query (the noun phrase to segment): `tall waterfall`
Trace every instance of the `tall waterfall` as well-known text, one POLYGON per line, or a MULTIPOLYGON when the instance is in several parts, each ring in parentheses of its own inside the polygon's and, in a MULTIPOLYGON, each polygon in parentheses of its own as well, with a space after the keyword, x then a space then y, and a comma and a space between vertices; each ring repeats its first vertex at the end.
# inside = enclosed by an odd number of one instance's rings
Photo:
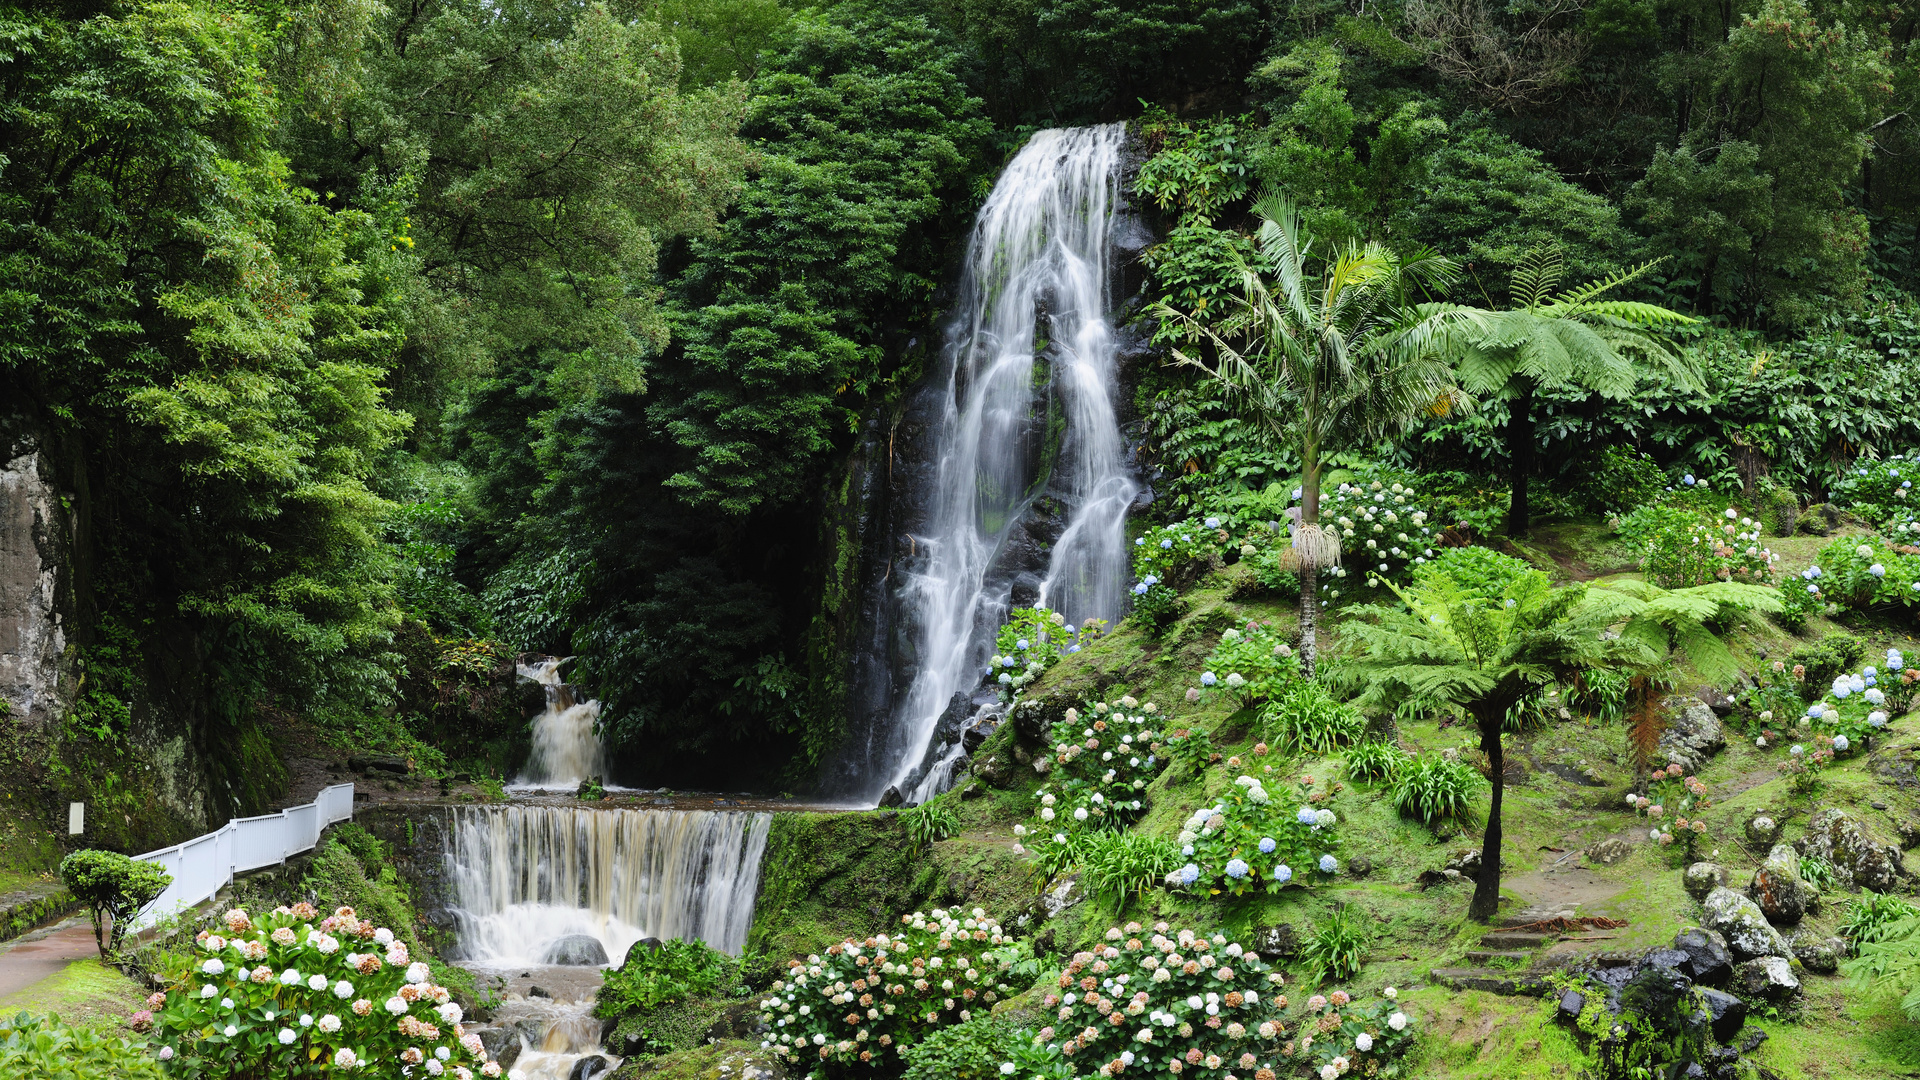
POLYGON ((561 807, 513 806, 453 809, 444 853, 461 950, 467 960, 514 965, 547 963, 557 944, 580 935, 597 940, 610 963, 618 966, 633 943, 647 937, 697 939, 734 956, 742 951, 752 919, 771 814, 746 812, 600 810, 561 807))
POLYGON ((572 688, 560 680, 560 667, 572 657, 548 659, 516 667, 520 676, 541 684, 546 692, 546 710, 534 719, 531 754, 525 770, 516 783, 515 787, 573 789, 585 779, 605 777, 605 759, 602 741, 594 729, 601 709, 598 700, 574 701, 572 688))
POLYGON ((980 684, 996 631, 1014 604, 1013 579, 1044 555, 1044 570, 1033 599, 1075 622, 1121 614, 1126 573, 1125 514, 1140 492, 1126 461, 1114 406, 1116 358, 1108 261, 1126 127, 1113 125, 1039 131, 1010 163, 977 216, 943 353, 944 392, 932 430, 936 490, 914 528, 899 597, 914 669, 904 691, 893 696, 892 717, 861 750, 870 764, 853 786, 870 802, 895 785, 910 799, 923 800, 945 788, 961 752, 957 741, 942 752, 935 740, 960 695, 980 684))

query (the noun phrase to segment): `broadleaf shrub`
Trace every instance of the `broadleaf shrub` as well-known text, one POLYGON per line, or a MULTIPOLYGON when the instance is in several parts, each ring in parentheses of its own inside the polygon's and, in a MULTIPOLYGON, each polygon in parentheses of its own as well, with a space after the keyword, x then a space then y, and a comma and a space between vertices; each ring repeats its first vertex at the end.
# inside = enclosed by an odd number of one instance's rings
POLYGON ((1827 601, 1855 609, 1883 606, 1895 606, 1911 611, 1920 607, 1920 548, 1911 543, 1894 544, 1879 536, 1865 538, 1851 537, 1836 539, 1822 549, 1816 565, 1802 573, 1807 585, 1827 601))
POLYGON ((314 1076, 364 1066, 373 1074, 399 1073, 408 1064, 432 1073, 431 1059, 453 1080, 500 1076, 500 1067, 487 1056, 478 1036, 464 1031, 461 1008, 447 987, 432 982, 429 964, 410 957, 406 943, 344 906, 324 919, 304 901, 256 920, 237 908, 222 918, 230 937, 204 931, 196 939, 204 959, 186 956, 180 969, 169 973, 169 989, 152 997, 155 1038, 171 1075, 198 1078, 314 1076))
POLYGON ((136 860, 120 853, 94 849, 83 849, 69 854, 63 859, 60 869, 63 882, 71 893, 89 908, 97 945, 103 957, 113 951, 124 937, 128 925, 141 909, 158 898, 173 878, 158 864, 136 860))
POLYGON ((1533 568, 1523 560, 1481 546, 1439 548, 1432 559, 1414 569, 1412 576, 1416 582, 1436 576, 1444 576, 1452 580, 1467 596, 1500 598, 1509 584, 1533 568))
POLYGON ((1906 543, 1920 543, 1920 492, 1915 489, 1915 481, 1920 479, 1920 450, 1868 463, 1857 463, 1836 478, 1830 488, 1832 502, 1871 522, 1876 528, 1906 543))
POLYGON ((1337 815, 1330 809, 1313 805, 1327 800, 1336 788, 1331 785, 1316 794, 1311 778, 1303 778, 1297 786, 1297 800, 1276 801, 1259 778, 1243 774, 1215 803, 1197 809, 1186 822, 1176 840, 1189 863, 1167 875, 1167 886, 1241 895, 1255 890, 1276 893, 1289 886, 1330 879, 1338 870, 1338 861, 1332 853, 1338 846, 1337 815))
POLYGON ((1268 740, 1304 753, 1327 755, 1340 746, 1356 742, 1365 730, 1366 719, 1350 705, 1336 701, 1316 681, 1296 680, 1264 706, 1260 714, 1261 729, 1268 740))
POLYGON ((0 1075, 13 1080, 93 1080, 98 1077, 119 1080, 159 1080, 166 1075, 150 1049, 142 1043, 87 1027, 76 1028, 60 1022, 57 1017, 43 1017, 21 1012, 12 1016, 0 1016, 0 1075))
POLYGON ((1080 834, 1096 830, 1125 828, 1145 811, 1144 789, 1166 766, 1159 727, 1161 718, 1155 705, 1124 696, 1114 703, 1094 702, 1083 715, 1078 708, 1068 708, 1063 720, 1051 729, 1053 763, 1048 782, 1035 791, 1035 817, 1015 827, 1015 853, 1025 854, 1028 849, 1053 864, 1072 860, 1063 854, 1049 860, 1049 852, 1072 845, 1080 834))
POLYGON ((1290 1002, 1281 977, 1256 953, 1218 933, 1207 936, 1160 922, 1150 932, 1138 922, 1110 928, 1096 948, 1077 953, 1039 1003, 1049 1011, 1049 1023, 1034 1034, 1035 1045, 1072 1066, 1076 1075, 1171 1075, 1218 1080, 1229 1076, 1259 1078, 1332 1069, 1363 1077, 1399 1077, 1416 1039, 1414 1020, 1396 1006, 1393 990, 1361 1003, 1342 990, 1290 1002))
POLYGON ((971 1020, 977 1011, 984 1016, 1012 987, 1004 981, 1018 954, 1013 941, 981 908, 969 912, 940 910, 904 915, 899 932, 840 941, 821 954, 790 962, 787 976, 772 983, 770 994, 761 1001, 761 1018, 769 1027, 767 1043, 793 1065, 805 1066, 807 1077, 824 1078, 831 1071, 857 1065, 894 1066, 903 1046, 917 1043, 937 1029, 971 1020))
POLYGON ((674 1002, 717 991, 738 979, 739 961, 711 948, 704 941, 671 939, 659 943, 657 947, 634 946, 620 967, 606 970, 603 986, 596 998, 594 1016, 613 1017, 635 1012, 651 1012, 674 1002))
POLYGON ((1066 655, 1079 652, 1083 645, 1097 639, 1105 629, 1105 621, 1089 618, 1083 626, 1069 625, 1062 614, 1041 606, 1029 608, 1014 608, 996 635, 996 653, 988 660, 1002 691, 1002 700, 1011 700, 1036 678, 1066 655))

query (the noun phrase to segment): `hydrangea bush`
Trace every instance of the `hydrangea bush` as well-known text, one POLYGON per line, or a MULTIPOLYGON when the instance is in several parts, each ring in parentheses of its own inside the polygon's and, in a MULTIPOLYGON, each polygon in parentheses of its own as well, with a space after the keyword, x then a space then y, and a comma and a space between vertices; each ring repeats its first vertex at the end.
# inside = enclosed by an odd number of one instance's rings
POLYGON ((989 659, 989 674, 1000 684, 1002 701, 1010 701, 1035 679, 1066 655, 1079 652, 1084 645, 1097 639, 1105 630, 1106 621, 1090 618, 1081 626, 1070 625, 1063 614, 1042 606, 1015 608, 996 636, 996 653, 989 659))
POLYGON ((1296 798, 1276 800, 1262 779, 1242 774, 1218 800, 1193 812, 1176 839, 1189 863, 1167 876, 1169 887, 1202 889, 1214 894, 1242 895, 1255 890, 1277 893, 1288 886, 1330 879, 1339 869, 1336 813, 1315 803, 1325 802, 1334 790, 1331 786, 1316 794, 1312 777, 1303 777, 1295 787, 1296 798))
POLYGON ((1404 583, 1412 570, 1435 556, 1432 512, 1418 501, 1413 487, 1398 480, 1375 479, 1360 483, 1342 483, 1322 496, 1319 515, 1323 525, 1337 526, 1341 540, 1343 565, 1330 569, 1321 588, 1329 601, 1337 601, 1344 594, 1354 592, 1345 583, 1350 576, 1363 579, 1366 588, 1377 589, 1381 580, 1404 583))
POLYGON ((1803 574, 1807 584, 1827 601, 1858 609, 1881 605, 1897 605, 1911 610, 1920 606, 1920 548, 1911 543, 1892 543, 1879 535, 1864 539, 1854 537, 1835 540, 1822 550, 1817 565, 1803 574))
POLYGON ((1894 455, 1873 463, 1857 464, 1831 484, 1831 502, 1844 506, 1901 542, 1920 543, 1920 492, 1915 491, 1915 482, 1920 479, 1920 451, 1894 455))
MULTIPOLYGON (((1871 664, 1856 672, 1836 674, 1826 692, 1806 706, 1804 712, 1792 721, 1790 738, 1797 740, 1818 740, 1821 749, 1829 749, 1835 757, 1845 757, 1865 751, 1868 741, 1911 707, 1916 686, 1920 684, 1920 669, 1908 668, 1905 655, 1898 649, 1887 650, 1884 668, 1871 664)), ((1773 722, 1774 716, 1762 713, 1764 721, 1773 722)))
POLYGON ((446 987, 433 984, 427 964, 411 959, 406 944, 344 906, 325 918, 305 902, 280 908, 257 922, 240 908, 227 912, 222 921, 228 934, 202 931, 191 967, 175 973, 172 987, 149 998, 150 1015, 133 1017, 136 1029, 151 1025, 159 1058, 171 1075, 197 1078, 314 1076, 353 1071, 372 1076, 448 1077, 453 1080, 500 1076, 500 1066, 488 1058, 478 1036, 464 1030, 461 1008, 446 987))
MULTIPOLYGON (((1213 557, 1225 549, 1231 538, 1218 516, 1188 519, 1151 529, 1134 540, 1133 572, 1137 582, 1152 584, 1190 573, 1197 566, 1210 564, 1213 557)), ((1136 595, 1143 592, 1136 583, 1136 595)))
MULTIPOLYGON (((1234 695, 1244 705, 1251 705, 1272 698, 1300 679, 1299 665, 1290 645, 1277 628, 1266 622, 1250 621, 1242 628, 1227 628, 1206 660, 1206 668, 1200 679, 1202 688, 1223 690, 1234 695)), ((1200 694, 1191 695, 1196 701, 1200 694)))
POLYGON ((1099 947, 1076 954, 1041 1001, 1051 1021, 1034 1035, 1034 1046, 1070 1064, 1076 1076, 1170 1075, 1209 1080, 1273 1080, 1306 1072, 1330 1080, 1350 1072, 1359 1076, 1398 1077, 1415 1039, 1413 1020, 1397 1007, 1392 987, 1372 1002, 1356 1002, 1345 990, 1289 1002, 1282 977, 1254 952, 1218 933, 1204 936, 1160 922, 1149 931, 1137 922, 1109 929, 1099 947))
POLYGON ((1623 539, 1639 551, 1642 567, 1651 583, 1670 590, 1719 581, 1776 586, 1782 581, 1777 566, 1780 556, 1760 544, 1761 524, 1730 506, 1712 520, 1685 508, 1663 505, 1640 508, 1623 520, 1618 530, 1623 539))
POLYGON ((1086 831, 1126 827, 1144 812, 1143 790, 1166 765, 1158 707, 1126 696, 1114 703, 1094 702, 1084 714, 1072 707, 1050 732, 1053 762, 1049 781, 1035 792, 1036 809, 1027 823, 1015 826, 1017 855, 1032 851, 1051 870, 1071 863, 1076 839, 1086 831))
POLYGON ((977 1010, 983 1015, 1011 989, 1005 980, 1020 953, 1013 940, 982 908, 969 912, 939 910, 902 916, 900 932, 838 942, 821 954, 790 962, 786 977, 775 981, 759 1007, 768 1032, 762 1048, 777 1050, 812 1079, 824 1078, 830 1068, 864 1065, 893 1067, 902 1045, 912 1044, 937 1028, 969 1020, 977 1010))

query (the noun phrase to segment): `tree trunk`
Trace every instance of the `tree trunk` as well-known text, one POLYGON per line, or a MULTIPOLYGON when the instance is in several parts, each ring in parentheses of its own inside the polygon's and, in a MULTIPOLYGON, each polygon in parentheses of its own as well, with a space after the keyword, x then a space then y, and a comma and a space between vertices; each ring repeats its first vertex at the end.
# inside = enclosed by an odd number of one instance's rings
POLYGON ((1301 584, 1299 616, 1300 628, 1300 645, 1298 656, 1301 670, 1304 676, 1310 680, 1313 676, 1316 653, 1317 592, 1317 571, 1313 567, 1304 565, 1298 571, 1301 584))
POLYGON ((1530 386, 1514 400, 1507 430, 1511 470, 1511 496, 1506 531, 1510 537, 1522 537, 1527 533, 1530 519, 1529 480, 1534 469, 1536 428, 1532 414, 1534 392, 1530 386))
POLYGON ((1468 911, 1468 917, 1485 922, 1498 915, 1501 847, 1501 816, 1504 782, 1504 763, 1500 715, 1479 718, 1481 748, 1488 758, 1492 793, 1482 847, 1480 871, 1468 911))

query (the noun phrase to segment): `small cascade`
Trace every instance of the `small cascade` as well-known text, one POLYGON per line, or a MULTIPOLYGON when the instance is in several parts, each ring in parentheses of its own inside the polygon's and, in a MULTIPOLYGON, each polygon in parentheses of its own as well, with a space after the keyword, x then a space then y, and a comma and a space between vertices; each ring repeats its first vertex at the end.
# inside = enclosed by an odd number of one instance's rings
POLYGON ((499 967, 550 964, 618 965, 634 943, 645 938, 698 939, 734 956, 742 951, 751 922, 771 814, 719 811, 613 810, 536 806, 452 810, 445 858, 461 953, 469 961, 499 967))
POLYGON ((525 770, 514 785, 519 788, 572 790, 585 780, 605 777, 605 756, 602 742, 595 729, 601 707, 597 700, 575 702, 572 687, 561 681, 560 668, 573 657, 544 659, 533 663, 516 665, 520 676, 543 685, 546 695, 546 710, 534 720, 531 754, 525 770))
POLYGON ((890 576, 892 597, 876 617, 895 626, 885 647, 894 652, 883 712, 857 728, 828 789, 870 803, 894 786, 910 801, 923 801, 947 787, 963 751, 960 728, 983 699, 977 694, 997 630, 1012 606, 1046 605, 1074 624, 1122 615, 1129 555, 1125 542, 1125 517, 1142 492, 1123 445, 1115 402, 1120 346, 1113 319, 1115 229, 1126 135, 1125 124, 1037 131, 1005 169, 975 220, 940 366, 912 409, 911 428, 922 433, 925 464, 913 480, 925 499, 910 515, 890 576))

